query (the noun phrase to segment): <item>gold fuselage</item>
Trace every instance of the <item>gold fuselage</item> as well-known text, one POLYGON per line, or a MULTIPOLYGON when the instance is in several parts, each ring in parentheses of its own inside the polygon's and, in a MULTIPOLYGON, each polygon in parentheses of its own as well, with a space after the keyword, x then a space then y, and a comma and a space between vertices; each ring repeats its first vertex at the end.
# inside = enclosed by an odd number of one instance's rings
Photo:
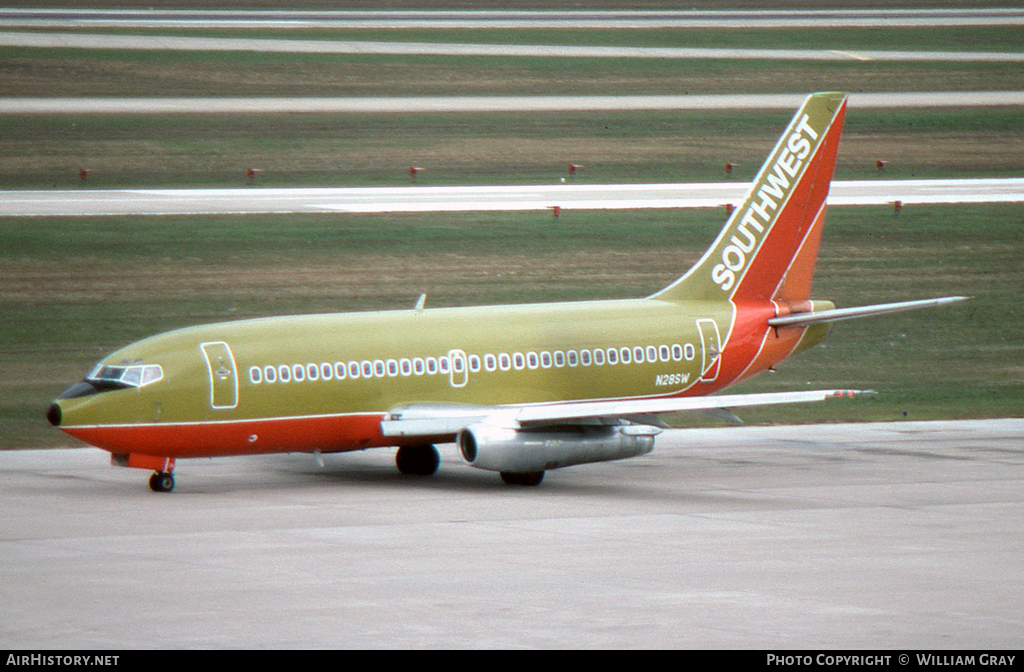
MULTIPOLYGON (((677 302, 643 299, 313 315, 226 322, 177 330, 139 341, 108 356, 101 364, 159 364, 164 378, 150 385, 61 400, 62 429, 74 435, 76 427, 84 428, 86 440, 97 444, 94 428, 189 427, 286 419, 381 416, 396 406, 413 403, 459 404, 488 406, 588 399, 632 398, 710 393, 775 363, 775 359, 757 360, 766 338, 777 337, 765 322, 777 312, 773 304, 738 307, 730 302, 677 302)), ((783 357, 824 337, 824 330, 790 329, 783 357)), ((160 447, 135 447, 135 451, 150 452, 160 447)), ((122 445, 97 445, 120 451, 122 445)), ((329 449, 364 447, 337 445, 329 449)))

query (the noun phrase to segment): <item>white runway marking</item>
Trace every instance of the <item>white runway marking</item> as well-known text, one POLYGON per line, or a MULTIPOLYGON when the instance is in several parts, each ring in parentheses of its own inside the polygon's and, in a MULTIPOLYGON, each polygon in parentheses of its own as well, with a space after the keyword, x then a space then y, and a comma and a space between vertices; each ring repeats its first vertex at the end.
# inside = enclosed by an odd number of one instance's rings
MULTIPOLYGON (((559 208, 567 210, 665 208, 713 208, 739 204, 750 185, 745 182, 715 183, 586 185, 567 184, 510 186, 334 188, 279 188, 102 190, 0 191, 0 216, 57 216, 310 213, 319 212, 376 213, 393 212, 523 211, 559 208)), ((1024 178, 1003 179, 834 181, 827 201, 832 205, 885 205, 900 201, 905 204, 1024 202, 1024 178)))
MULTIPOLYGON (((807 96, 803 94, 695 94, 679 95, 503 96, 341 97, 257 98, 133 98, 99 97, 77 98, 54 97, 46 98, 12 97, 0 98, 0 114, 288 114, 292 113, 339 114, 530 112, 610 112, 635 111, 790 110, 800 105, 807 96)), ((850 105, 858 109, 938 108, 957 108, 977 106, 1024 106, 1024 91, 990 91, 986 92, 850 93, 850 105)))
POLYGON ((296 53, 382 55, 461 56, 515 58, 603 58, 769 60, 832 61, 869 60, 895 62, 991 62, 1013 63, 1024 62, 1024 52, 919 51, 867 50, 854 52, 825 49, 715 48, 491 44, 469 43, 398 42, 193 37, 113 35, 97 34, 0 32, 0 46, 14 47, 85 49, 208 51, 244 51, 266 53, 296 53))
POLYGON ((716 11, 682 10, 571 10, 567 11, 527 10, 453 11, 445 10, 256 10, 133 10, 0 8, 0 25, 21 27, 214 28, 288 29, 293 28, 333 29, 346 28, 391 29, 414 28, 442 29, 519 28, 545 29, 732 28, 850 28, 1015 25, 1024 24, 1024 12, 1016 8, 951 9, 817 10, 738 10, 716 11))

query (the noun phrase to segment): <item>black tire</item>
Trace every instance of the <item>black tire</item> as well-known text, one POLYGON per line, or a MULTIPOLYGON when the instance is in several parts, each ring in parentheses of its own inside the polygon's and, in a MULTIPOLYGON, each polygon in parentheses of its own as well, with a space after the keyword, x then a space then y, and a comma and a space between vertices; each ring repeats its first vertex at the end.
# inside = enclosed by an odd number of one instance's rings
POLYGON ((150 488, 155 492, 172 492, 175 486, 175 480, 173 474, 168 472, 155 472, 151 477, 149 483, 150 488))
POLYGON ((406 446, 399 448, 396 458, 396 466, 402 474, 418 476, 430 476, 436 473, 440 464, 440 456, 437 450, 432 444, 417 446, 406 446))
POLYGON ((546 474, 543 470, 538 472, 500 472, 501 478, 506 485, 518 485, 531 487, 535 487, 541 484, 546 474))

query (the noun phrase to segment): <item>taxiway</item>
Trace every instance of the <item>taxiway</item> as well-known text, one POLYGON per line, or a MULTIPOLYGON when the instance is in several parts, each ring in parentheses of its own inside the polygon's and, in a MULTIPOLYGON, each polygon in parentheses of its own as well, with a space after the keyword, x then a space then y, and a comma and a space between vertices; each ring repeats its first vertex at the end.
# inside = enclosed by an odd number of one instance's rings
MULTIPOLYGON (((0 216, 57 216, 247 214, 426 212, 541 210, 555 208, 569 209, 708 208, 739 205, 750 185, 745 182, 710 183, 584 185, 568 184, 498 186, 335 188, 267 188, 257 187, 226 189, 45 190, 0 191, 0 216)), ((833 181, 828 201, 830 205, 889 205, 897 201, 908 204, 1024 202, 1024 178, 989 179, 833 181)))
POLYGON ((1009 63, 1024 62, 1024 53, 1010 52, 844 50, 818 49, 779 49, 544 45, 518 45, 467 43, 391 42, 348 40, 306 40, 128 35, 0 32, 0 46, 33 48, 202 51, 244 51, 266 53, 311 53, 324 54, 462 56, 516 58, 602 58, 770 60, 805 61, 960 62, 1009 63))
POLYGON ((1017 25, 1024 23, 1024 12, 1017 8, 904 9, 887 7, 883 10, 820 9, 816 10, 737 10, 715 11, 685 10, 287 10, 256 10, 148 9, 116 10, 85 8, 0 8, 0 25, 23 27, 110 28, 169 28, 212 29, 235 28, 262 29, 300 28, 395 29, 411 28, 452 29, 549 29, 756 28, 891 27, 1017 25))
MULTIPOLYGON (((728 110, 789 110, 800 105, 806 96, 801 94, 694 94, 686 95, 450 96, 376 97, 188 97, 131 98, 104 97, 0 97, 0 114, 51 115, 112 114, 146 115, 159 114, 398 114, 544 112, 701 111, 728 110)), ((1000 107, 1024 105, 1024 91, 974 91, 970 92, 903 92, 850 94, 850 106, 860 109, 1000 107)))
POLYGON ((0 452, 0 649, 245 647, 738 648, 1019 648, 1024 642, 1024 566, 1024 419, 982 421, 669 430, 649 457, 552 471, 539 488, 508 488, 495 475, 463 465, 452 446, 442 446, 443 467, 432 479, 399 476, 388 450, 326 456, 323 469, 308 455, 180 461, 177 491, 166 496, 148 491, 146 472, 111 467, 106 453, 95 449, 0 452))

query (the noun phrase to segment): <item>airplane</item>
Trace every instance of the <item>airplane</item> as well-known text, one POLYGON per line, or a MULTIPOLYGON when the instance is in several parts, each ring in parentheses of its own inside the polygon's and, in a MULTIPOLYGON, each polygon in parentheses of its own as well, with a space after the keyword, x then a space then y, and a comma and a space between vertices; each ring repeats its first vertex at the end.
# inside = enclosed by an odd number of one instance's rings
POLYGON ((810 94, 787 126, 747 193, 706 253, 680 278, 646 298, 476 307, 426 308, 422 296, 413 309, 262 318, 189 327, 150 337, 110 354, 54 401, 46 413, 50 423, 69 435, 110 452, 115 465, 153 470, 149 486, 156 492, 172 491, 177 459, 286 452, 328 453, 397 446, 396 465, 403 474, 427 476, 436 473, 441 459, 434 444, 454 442, 467 465, 496 472, 507 485, 539 486, 547 470, 645 455, 653 449, 656 436, 667 426, 658 415, 686 411, 731 413, 739 407, 818 401, 869 393, 840 389, 712 395, 822 341, 835 321, 956 302, 970 297, 957 296, 843 309, 809 296, 847 102, 845 93, 810 94))

